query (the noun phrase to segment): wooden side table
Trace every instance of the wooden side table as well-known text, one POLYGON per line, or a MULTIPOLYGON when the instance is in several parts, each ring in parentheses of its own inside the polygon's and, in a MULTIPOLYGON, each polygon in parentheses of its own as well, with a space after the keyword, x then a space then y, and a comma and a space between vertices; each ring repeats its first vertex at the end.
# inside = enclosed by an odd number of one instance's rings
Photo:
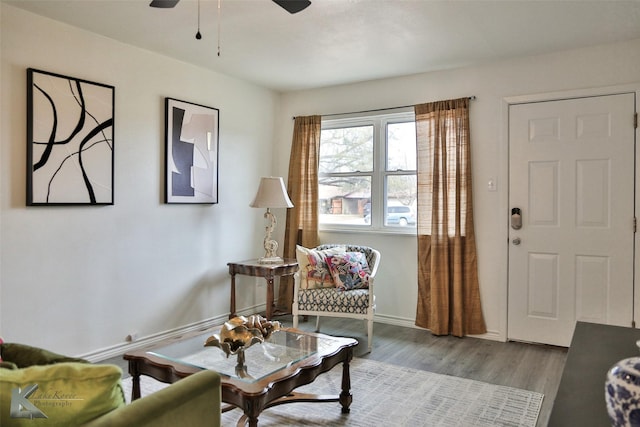
POLYGON ((235 276, 237 274, 259 277, 264 277, 267 282, 266 309, 266 318, 270 321, 273 315, 274 285, 274 278, 283 276, 292 275, 298 270, 298 265, 296 259, 284 259, 284 263, 274 264, 260 264, 257 259, 238 262, 229 262, 228 265, 231 278, 230 303, 230 312, 229 319, 236 316, 235 276))

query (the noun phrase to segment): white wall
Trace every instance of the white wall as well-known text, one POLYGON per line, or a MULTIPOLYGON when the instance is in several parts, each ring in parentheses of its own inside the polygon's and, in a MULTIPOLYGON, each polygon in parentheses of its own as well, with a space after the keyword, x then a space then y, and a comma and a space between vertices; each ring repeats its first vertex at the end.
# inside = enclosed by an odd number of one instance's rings
MULTIPOLYGON (((6 341, 23 342, 67 354, 83 354, 124 344, 125 337, 133 331, 143 337, 228 315, 229 279, 226 262, 259 257, 264 227, 261 211, 248 207, 256 191, 260 176, 272 174, 272 139, 278 95, 265 89, 137 48, 2 4, 1 9, 0 216, 0 334, 6 341), (104 207, 25 207, 26 147, 26 69, 30 67, 115 86, 115 205, 104 207), (219 205, 164 205, 164 96, 220 108, 220 138, 219 205)), ((255 288, 253 278, 239 279, 239 309, 264 302, 264 288, 255 288)))
MULTIPOLYGON (((276 131, 277 150, 283 159, 289 150, 293 116, 354 112, 364 110, 402 106, 474 95, 478 98, 471 103, 470 117, 474 187, 474 202, 481 295, 489 338, 506 340, 507 244, 508 207, 507 192, 507 143, 504 138, 503 98, 519 95, 628 84, 636 84, 640 89, 640 40, 628 42, 492 63, 468 68, 289 93, 284 95, 280 106, 276 131), (487 182, 491 177, 497 184, 497 192, 487 191, 487 182)), ((417 289, 415 240, 404 236, 322 233, 321 242, 342 242, 355 241, 378 248, 383 254, 376 285, 377 305, 376 321, 412 325, 415 321, 417 289)), ((283 161, 276 165, 276 173, 285 173, 287 164, 283 161)))
MULTIPOLYGON (((338 113, 401 106, 476 94, 471 110, 472 147, 481 294, 490 338, 506 338, 507 219, 507 150, 503 135, 503 98, 516 95, 640 83, 640 40, 483 65, 476 67, 277 95, 253 85, 139 49, 1 4, 0 18, 0 334, 5 340, 25 342, 67 354, 83 354, 124 345, 125 336, 134 331, 145 337, 211 319, 222 319, 227 314, 229 283, 226 262, 259 256, 264 227, 262 213, 248 207, 261 175, 287 175, 294 115, 338 113), (25 207, 26 125, 26 70, 30 67, 116 86, 116 123, 115 127, 116 189, 114 207, 25 207), (211 206, 163 205, 163 100, 165 96, 220 108, 220 204, 211 206), (487 192, 486 183, 493 176, 499 191, 487 192)), ((416 245, 413 237, 385 235, 322 233, 322 241, 368 244, 381 250, 383 258, 377 282, 378 321, 411 326, 415 318, 416 288, 416 245)), ((255 287, 261 281, 238 276, 239 309, 263 303, 265 287, 255 287)), ((276 233, 282 237, 282 220, 276 233)))

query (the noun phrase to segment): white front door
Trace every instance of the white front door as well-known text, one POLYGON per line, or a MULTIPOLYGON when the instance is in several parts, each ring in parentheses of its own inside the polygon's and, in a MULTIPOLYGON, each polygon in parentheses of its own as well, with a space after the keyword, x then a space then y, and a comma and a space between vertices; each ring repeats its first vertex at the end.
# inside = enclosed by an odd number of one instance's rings
POLYGON ((513 105, 509 106, 509 213, 520 214, 522 226, 517 230, 510 224, 509 253, 508 338, 514 340, 569 346, 576 320, 631 327, 633 318, 634 208, 634 126, 635 98, 633 93, 513 105))

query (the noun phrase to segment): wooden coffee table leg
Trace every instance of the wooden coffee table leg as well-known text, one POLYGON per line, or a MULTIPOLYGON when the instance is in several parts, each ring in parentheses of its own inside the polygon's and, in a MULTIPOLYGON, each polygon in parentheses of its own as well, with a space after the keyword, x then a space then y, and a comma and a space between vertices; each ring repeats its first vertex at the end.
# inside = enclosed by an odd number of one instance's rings
POLYGON ((135 401, 141 397, 140 380, 140 375, 137 375, 132 377, 132 392, 131 401, 135 401))
POLYGON ((244 415, 240 417, 236 424, 236 427, 257 427, 258 425, 258 419, 257 417, 253 417, 253 418, 245 414, 244 415))
POLYGON ((257 427, 258 425, 258 416, 257 414, 253 416, 249 415, 245 410, 245 413, 241 416, 237 422, 236 427, 247 427, 245 426, 253 427, 257 427))
POLYGON ((132 378, 132 388, 131 401, 137 400, 141 397, 140 380, 140 375, 136 361, 130 360, 129 363, 129 373, 132 378))
POLYGON ((350 383, 350 362, 352 358, 352 352, 350 348, 343 363, 342 384, 342 390, 339 397, 339 401, 342 407, 342 413, 349 413, 353 397, 350 391, 351 384, 350 383))

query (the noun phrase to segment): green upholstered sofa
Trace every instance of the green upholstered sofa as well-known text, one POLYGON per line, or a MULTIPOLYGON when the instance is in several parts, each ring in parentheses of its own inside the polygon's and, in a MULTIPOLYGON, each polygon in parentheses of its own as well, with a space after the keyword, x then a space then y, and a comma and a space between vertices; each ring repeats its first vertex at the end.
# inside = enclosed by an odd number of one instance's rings
POLYGON ((130 404, 116 409, 83 425, 89 427, 134 426, 139 427, 164 426, 195 427, 214 426, 219 427, 221 423, 221 398, 220 377, 217 372, 205 370, 185 378, 169 386, 135 401, 130 404))
POLYGON ((65 356, 37 348, 15 343, 1 343, 0 349, 0 424, 4 427, 71 427, 76 426, 95 427, 118 426, 178 426, 182 427, 221 426, 221 394, 220 377, 218 373, 206 370, 190 376, 152 394, 126 405, 121 383, 122 370, 117 365, 91 364, 84 360, 65 356))

